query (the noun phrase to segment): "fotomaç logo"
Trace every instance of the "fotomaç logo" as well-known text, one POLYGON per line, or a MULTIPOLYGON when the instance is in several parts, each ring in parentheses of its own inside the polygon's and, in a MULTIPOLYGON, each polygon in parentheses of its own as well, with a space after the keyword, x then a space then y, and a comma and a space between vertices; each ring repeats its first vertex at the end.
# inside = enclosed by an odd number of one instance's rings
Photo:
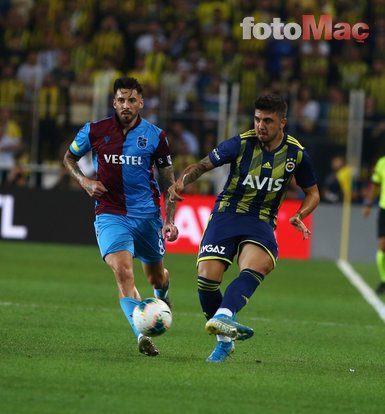
POLYGON ((302 15, 302 25, 292 22, 286 24, 282 22, 280 18, 273 18, 272 23, 254 22, 254 17, 245 17, 240 25, 242 28, 242 38, 246 40, 254 38, 260 40, 265 40, 271 37, 277 40, 281 40, 285 39, 292 40, 298 40, 301 36, 303 40, 349 40, 353 39, 362 44, 369 35, 369 27, 366 23, 358 22, 352 25, 346 22, 340 22, 333 24, 333 16, 329 15, 321 15, 317 26, 315 15, 302 15))

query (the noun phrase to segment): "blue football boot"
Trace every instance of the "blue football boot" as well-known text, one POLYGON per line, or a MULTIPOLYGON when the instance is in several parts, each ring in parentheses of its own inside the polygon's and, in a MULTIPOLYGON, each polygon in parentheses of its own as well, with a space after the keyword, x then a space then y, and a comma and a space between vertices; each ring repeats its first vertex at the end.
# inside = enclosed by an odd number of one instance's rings
POLYGON ((228 342, 218 341, 218 342, 214 350, 206 360, 208 362, 224 362, 229 355, 234 351, 235 347, 235 346, 233 341, 228 342))

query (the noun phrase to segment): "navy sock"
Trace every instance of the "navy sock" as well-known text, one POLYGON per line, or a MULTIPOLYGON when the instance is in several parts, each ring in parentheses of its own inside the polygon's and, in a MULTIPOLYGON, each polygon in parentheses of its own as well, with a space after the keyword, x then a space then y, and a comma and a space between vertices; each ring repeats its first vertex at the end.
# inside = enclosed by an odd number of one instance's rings
POLYGON ((219 288, 220 286, 220 282, 210 280, 201 276, 198 276, 198 294, 201 306, 206 319, 212 318, 219 307, 222 301, 222 294, 219 288))
POLYGON ((223 300, 220 307, 230 309, 233 313, 237 313, 245 306, 252 295, 256 289, 264 279, 264 277, 262 274, 251 269, 244 269, 237 278, 232 281, 228 286, 225 292, 223 300))

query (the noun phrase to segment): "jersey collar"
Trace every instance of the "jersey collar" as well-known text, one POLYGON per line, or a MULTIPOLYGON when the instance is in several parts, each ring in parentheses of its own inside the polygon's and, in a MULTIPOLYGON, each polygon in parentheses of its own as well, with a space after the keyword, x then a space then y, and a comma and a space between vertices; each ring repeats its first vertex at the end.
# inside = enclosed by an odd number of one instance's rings
MULTIPOLYGON (((134 125, 129 129, 128 129, 126 133, 134 129, 141 123, 142 119, 139 113, 136 121, 134 125)), ((119 126, 120 129, 123 130, 122 126, 116 114, 114 116, 114 121, 117 126, 119 126)))

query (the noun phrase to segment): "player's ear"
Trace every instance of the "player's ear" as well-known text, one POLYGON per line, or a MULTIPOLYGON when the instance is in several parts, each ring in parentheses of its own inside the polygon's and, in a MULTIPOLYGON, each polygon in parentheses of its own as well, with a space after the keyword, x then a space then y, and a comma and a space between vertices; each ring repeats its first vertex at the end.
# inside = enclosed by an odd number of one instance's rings
POLYGON ((144 106, 144 99, 142 98, 141 97, 139 105, 139 106, 141 110, 144 106))
POLYGON ((285 117, 281 119, 281 124, 282 130, 284 128, 287 122, 287 118, 285 117))

